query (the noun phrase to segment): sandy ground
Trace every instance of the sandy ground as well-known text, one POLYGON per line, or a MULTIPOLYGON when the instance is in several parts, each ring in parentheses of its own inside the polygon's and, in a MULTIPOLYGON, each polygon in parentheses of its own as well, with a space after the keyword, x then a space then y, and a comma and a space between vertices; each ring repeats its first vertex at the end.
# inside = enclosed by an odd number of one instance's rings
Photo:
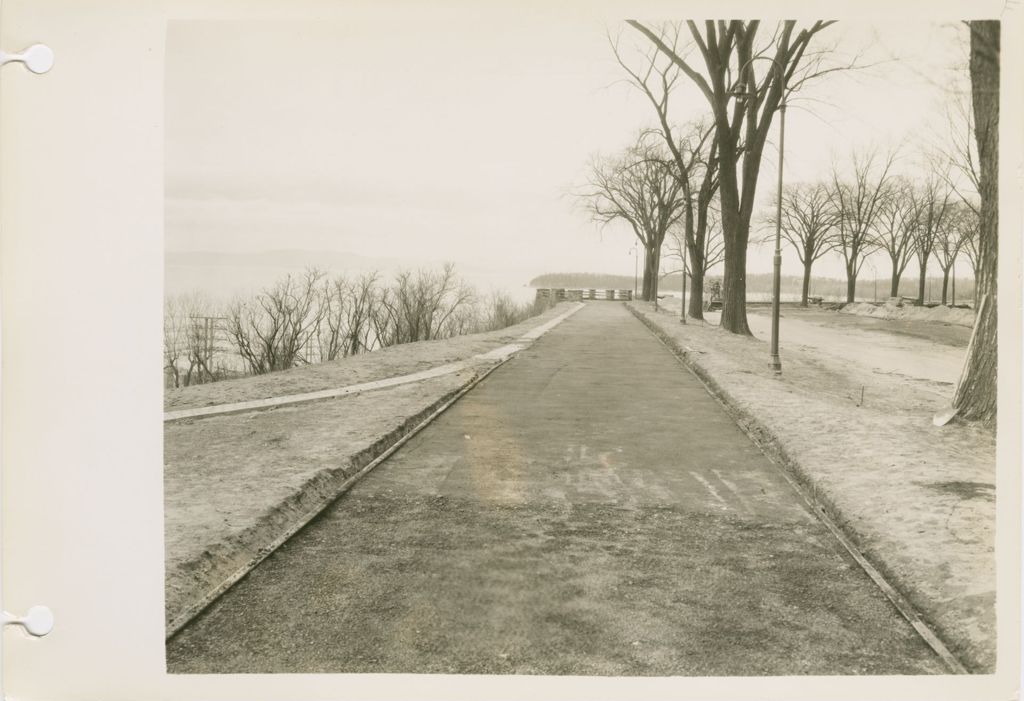
POLYGON ((496 331, 447 339, 399 345, 326 363, 311 365, 259 376, 166 390, 164 402, 165 411, 224 404, 296 394, 347 386, 417 372, 487 352, 517 339, 525 333, 562 314, 570 307, 570 303, 563 303, 520 324, 496 331))
MULTIPOLYGON (((654 313, 650 305, 638 303, 634 307, 678 346, 688 348, 687 361, 716 387, 753 433, 762 435, 783 462, 788 462, 875 564, 905 594, 971 671, 993 671, 995 663, 994 558, 995 488, 995 438, 992 432, 976 425, 954 422, 940 429, 931 425, 931 417, 949 404, 963 350, 900 335, 829 328, 786 317, 780 328, 784 374, 778 379, 770 373, 768 344, 759 339, 733 336, 712 325, 680 324, 677 313, 654 313)), ((749 318, 757 336, 764 336, 769 317, 753 313, 749 318)))

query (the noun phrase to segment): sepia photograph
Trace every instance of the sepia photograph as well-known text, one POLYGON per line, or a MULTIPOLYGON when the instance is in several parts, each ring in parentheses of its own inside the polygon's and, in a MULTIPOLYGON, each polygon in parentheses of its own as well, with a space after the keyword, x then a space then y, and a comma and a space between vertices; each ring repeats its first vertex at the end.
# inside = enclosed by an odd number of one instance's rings
POLYGON ((176 19, 167 22, 164 89, 163 482, 165 651, 168 674, 330 673, 680 677, 990 675, 1013 660, 997 656, 996 449, 998 332, 1000 20, 693 20, 686 15, 606 20, 576 10, 548 14, 468 3, 459 13, 380 3, 319 20, 176 19))

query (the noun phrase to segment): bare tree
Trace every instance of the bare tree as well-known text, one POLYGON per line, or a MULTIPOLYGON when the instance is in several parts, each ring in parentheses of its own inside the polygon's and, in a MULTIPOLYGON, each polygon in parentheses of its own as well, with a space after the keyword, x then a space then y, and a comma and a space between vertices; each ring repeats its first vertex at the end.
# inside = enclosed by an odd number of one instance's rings
POLYGON ((918 200, 914 195, 912 184, 905 178, 895 176, 883 191, 883 198, 875 228, 875 240, 879 248, 887 254, 891 264, 890 297, 899 297, 899 289, 902 276, 916 252, 916 240, 915 233, 919 223, 919 213, 918 200))
POLYGON ((936 171, 944 174, 949 185, 963 203, 978 213, 978 194, 980 190, 980 176, 974 122, 969 96, 956 94, 947 108, 946 119, 949 132, 932 160, 936 171))
POLYGON ((177 388, 181 386, 181 363, 186 351, 187 315, 178 297, 167 297, 164 302, 163 358, 165 374, 173 387, 177 388))
POLYGON ((681 186, 683 199, 680 236, 679 255, 688 255, 690 262, 690 298, 688 316, 703 320, 703 292, 705 271, 710 267, 705 260, 708 244, 709 207, 718 187, 717 169, 718 165, 717 148, 713 126, 692 122, 678 129, 674 128, 670 120, 669 109, 670 98, 680 76, 679 67, 656 47, 649 48, 641 60, 642 69, 634 70, 623 57, 616 42, 612 41, 612 49, 618 62, 630 77, 631 83, 645 95, 655 111, 660 128, 653 131, 667 146, 675 167, 673 171, 681 186))
POLYGON ((183 380, 184 387, 216 381, 219 377, 214 364, 218 319, 210 310, 207 299, 198 292, 182 298, 185 321, 185 345, 187 366, 183 380))
POLYGON ((349 337, 346 323, 348 316, 348 307, 351 296, 351 285, 342 275, 330 280, 324 280, 320 298, 324 306, 321 322, 321 327, 317 329, 316 337, 321 361, 332 361, 337 358, 349 355, 348 343, 349 337))
POLYGON ((439 273, 423 270, 417 272, 403 271, 397 274, 391 286, 379 292, 376 299, 372 321, 378 341, 383 346, 442 338, 451 334, 450 323, 464 307, 471 305, 474 299, 473 290, 460 281, 455 273, 454 265, 449 263, 439 273))
POLYGON ((973 305, 974 310, 978 308, 978 297, 979 287, 977 283, 980 272, 980 259, 978 253, 979 249, 980 219, 976 210, 962 204, 954 212, 954 225, 960 233, 960 249, 968 259, 971 266, 972 276, 975 282, 974 286, 973 305))
POLYGON ((942 306, 947 304, 951 271, 968 237, 976 230, 976 216, 961 202, 951 203, 949 210, 946 214, 944 223, 936 235, 933 255, 943 274, 941 301, 942 306))
POLYGON ((953 406, 964 419, 993 420, 997 410, 997 320, 998 220, 998 151, 1000 55, 1000 22, 996 20, 970 21, 970 67, 973 111, 978 152, 980 208, 978 251, 978 272, 975 282, 979 297, 975 323, 964 370, 955 392, 953 406))
POLYGON ((375 313, 376 296, 375 289, 377 284, 378 274, 374 272, 360 277, 353 287, 352 296, 347 324, 350 339, 349 344, 352 354, 371 351, 378 345, 378 341, 372 334, 372 325, 371 321, 375 313))
POLYGON ((619 220, 626 221, 644 248, 645 254, 642 294, 644 300, 652 300, 657 286, 661 251, 667 232, 682 215, 681 181, 673 174, 671 163, 664 155, 661 149, 644 141, 641 136, 637 144, 610 158, 597 158, 591 163, 588 189, 582 194, 593 219, 604 224, 619 220))
POLYGON ((917 305, 923 305, 925 301, 926 279, 928 259, 933 255, 937 243, 942 236, 951 207, 953 194, 945 176, 933 174, 926 181, 924 185, 915 192, 918 214, 918 225, 915 229, 915 253, 919 266, 919 283, 917 305))
POLYGON ((223 318, 204 295, 197 293, 168 298, 165 303, 165 325, 164 348, 165 382, 177 387, 222 379, 237 370, 224 364, 223 350, 214 343, 225 332, 249 374, 261 374, 309 363, 330 361, 385 346, 440 338, 501 328, 519 322, 552 306, 549 301, 518 305, 505 295, 495 294, 482 304, 473 289, 456 276, 454 265, 448 264, 439 271, 400 272, 389 285, 380 284, 377 272, 350 280, 341 275, 329 280, 323 271, 309 268, 303 275, 288 275, 254 297, 234 300, 223 318))
MULTIPOLYGON (((828 188, 824 183, 810 184, 794 184, 783 188, 781 208, 781 236, 793 247, 803 267, 803 276, 801 296, 801 306, 808 307, 808 297, 813 263, 837 246, 836 233, 836 214, 830 203, 828 188)), ((767 218, 768 223, 775 224, 775 213, 774 208, 767 218)))
MULTIPOLYGON (((702 267, 701 273, 703 278, 713 268, 724 261, 724 246, 720 218, 714 208, 708 208, 705 234, 703 238, 703 250, 698 260, 702 267)), ((669 252, 668 257, 682 261, 685 255, 689 260, 687 271, 691 273, 692 259, 689 255, 688 244, 681 222, 677 222, 670 230, 669 235, 666 239, 666 247, 669 252)))
POLYGON ((837 166, 833 166, 832 181, 829 192, 830 204, 836 220, 836 248, 843 258, 847 279, 847 303, 854 303, 857 278, 866 257, 878 248, 879 244, 874 234, 885 198, 886 188, 890 178, 889 173, 895 157, 892 153, 886 156, 879 167, 874 166, 878 158, 875 152, 854 153, 852 159, 852 180, 843 180, 837 166))
POLYGON ((227 317, 227 330, 252 374, 260 374, 289 368, 306 362, 304 354, 315 342, 326 308, 322 299, 324 272, 316 269, 308 269, 304 274, 296 276, 290 274, 250 300, 237 300, 229 306, 227 317))
POLYGON ((172 387, 180 387, 220 380, 225 370, 215 365, 214 358, 218 351, 217 340, 220 320, 210 299, 201 293, 193 292, 169 297, 165 300, 164 325, 164 366, 166 375, 172 387))
POLYGON ((835 69, 823 67, 824 52, 808 52, 812 38, 834 22, 818 21, 797 32, 795 21, 783 21, 766 41, 759 41, 760 22, 756 21, 705 21, 702 31, 695 21, 687 21, 686 28, 703 64, 703 72, 696 70, 677 49, 682 29, 681 25, 668 25, 656 30, 634 20, 627 23, 645 36, 685 74, 703 93, 713 114, 717 147, 719 193, 725 248, 721 325, 731 332, 750 335, 746 314, 746 255, 757 184, 763 150, 774 115, 783 102, 784 94, 797 90, 810 79, 835 69), (773 64, 758 78, 760 68, 754 58, 770 58, 773 64), (745 84, 748 88, 746 97, 738 97, 737 88, 745 84))

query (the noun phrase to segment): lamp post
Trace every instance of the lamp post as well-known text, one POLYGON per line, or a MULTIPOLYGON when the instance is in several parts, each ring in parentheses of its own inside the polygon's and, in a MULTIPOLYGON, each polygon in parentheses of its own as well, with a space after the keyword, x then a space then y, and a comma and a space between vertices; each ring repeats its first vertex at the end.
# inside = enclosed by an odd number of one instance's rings
POLYGON ((681 306, 680 321, 682 324, 686 324, 686 290, 687 268, 686 253, 684 248, 683 255, 682 277, 681 294, 681 306))
POLYGON ((634 242, 633 250, 634 264, 635 262, 634 269, 634 299, 636 299, 638 295, 638 251, 636 242, 634 242))
POLYGON ((659 275, 652 271, 651 278, 652 291, 652 295, 654 306, 654 311, 657 312, 658 310, 658 297, 659 275))
MULTIPOLYGON (((781 220, 785 123, 786 101, 786 84, 785 71, 776 60, 766 56, 755 56, 743 64, 738 71, 739 76, 754 60, 768 60, 777 71, 781 90, 780 103, 778 107, 780 114, 778 181, 775 244, 773 264, 772 316, 771 331, 771 366, 774 374, 781 374, 782 370, 779 352, 779 334, 781 271, 781 220)), ((751 91, 735 90, 731 93, 737 97, 755 97, 754 85, 751 91)))

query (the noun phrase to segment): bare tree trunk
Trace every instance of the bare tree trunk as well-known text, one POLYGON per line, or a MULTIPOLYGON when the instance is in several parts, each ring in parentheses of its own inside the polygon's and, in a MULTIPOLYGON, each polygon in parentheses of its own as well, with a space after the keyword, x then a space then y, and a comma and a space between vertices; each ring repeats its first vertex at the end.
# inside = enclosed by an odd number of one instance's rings
POLYGON ((722 302, 723 306, 720 324, 723 328, 739 334, 751 335, 747 320, 745 304, 746 293, 745 280, 745 253, 740 260, 732 259, 726 256, 722 290, 722 302))
POLYGON ((688 316, 694 319, 703 320, 703 291, 705 274, 702 269, 690 270, 688 310, 688 316))
POLYGON ((660 261, 659 248, 650 248, 648 252, 647 266, 649 270, 649 275, 645 275, 645 299, 648 301, 653 301, 657 292, 657 284, 659 276, 660 261))
POLYGON ((890 297, 895 298, 899 297, 899 288, 901 276, 896 263, 894 262, 891 276, 890 291, 890 297))
POLYGON ((808 300, 811 276, 811 273, 813 261, 812 262, 809 257, 804 264, 804 270, 801 297, 801 307, 808 307, 808 300))
POLYGON ((651 301, 651 267, 651 253, 649 249, 645 249, 645 254, 644 267, 641 285, 641 299, 645 301, 651 301))
POLYGON ((972 298, 972 308, 976 313, 979 308, 980 292, 980 272, 979 267, 975 262, 972 266, 973 279, 972 298))
MULTIPOLYGON (((723 207, 724 251, 724 264, 722 294, 722 311, 720 319, 720 326, 734 333, 752 336, 747 320, 746 309, 746 291, 745 280, 747 239, 738 216, 723 207)), ((721 190, 724 198, 725 189, 721 190)))
MULTIPOLYGON (((688 274, 690 275, 689 284, 688 317, 695 319, 703 320, 703 291, 705 276, 705 264, 704 251, 687 241, 685 248, 690 262, 688 274)), ((694 236, 695 240, 701 238, 699 234, 694 236)), ((706 229, 703 236, 707 236, 706 229)))
POLYGON ((976 279, 976 291, 980 300, 968 356, 952 403, 963 419, 993 421, 997 411, 997 320, 998 216, 998 148, 1000 49, 1000 22, 994 19, 969 22, 971 38, 970 68, 975 129, 979 152, 981 205, 978 253, 979 269, 976 279))
POLYGON ((919 266, 920 273, 919 277, 918 296, 916 304, 922 307, 925 303, 926 286, 927 282, 926 277, 927 263, 919 266))
POLYGON ((857 276, 857 272, 854 261, 853 267, 848 263, 846 267, 847 279, 846 303, 853 303, 855 299, 857 276))
MULTIPOLYGON (((749 231, 749 223, 745 227, 741 214, 738 176, 736 172, 737 154, 727 148, 722 148, 719 158, 719 196, 724 247, 724 265, 722 291, 722 309, 719 326, 733 333, 752 336, 747 320, 745 279, 746 263, 746 253, 749 231)), ((730 129, 728 121, 723 112, 721 117, 715 119, 720 144, 730 143, 730 129)), ((756 171, 753 175, 756 183, 756 171)))
POLYGON ((943 269, 943 280, 942 284, 941 305, 946 307, 947 301, 947 295, 949 283, 949 276, 950 272, 949 269, 943 269))

